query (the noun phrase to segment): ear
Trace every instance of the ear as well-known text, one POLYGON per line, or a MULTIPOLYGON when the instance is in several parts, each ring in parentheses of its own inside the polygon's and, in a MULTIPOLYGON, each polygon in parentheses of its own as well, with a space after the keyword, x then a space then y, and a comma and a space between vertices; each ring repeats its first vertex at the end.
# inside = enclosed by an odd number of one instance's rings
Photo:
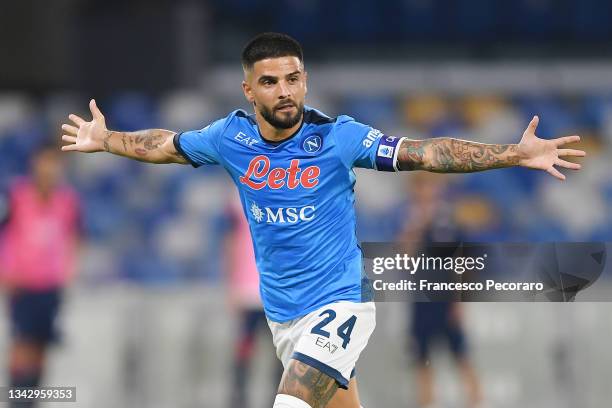
POLYGON ((252 93, 252 89, 248 83, 244 80, 242 82, 242 86, 243 92, 245 97, 249 103, 254 103, 254 97, 252 93))
POLYGON ((308 74, 307 71, 304 71, 304 82, 305 92, 305 96, 308 92, 307 83, 308 78, 308 74))

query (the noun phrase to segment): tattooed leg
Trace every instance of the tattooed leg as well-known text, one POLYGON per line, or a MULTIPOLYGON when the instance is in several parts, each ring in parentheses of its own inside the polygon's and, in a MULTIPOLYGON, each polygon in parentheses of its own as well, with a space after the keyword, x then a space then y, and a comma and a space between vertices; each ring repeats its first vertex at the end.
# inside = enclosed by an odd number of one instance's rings
POLYGON ((284 394, 293 396, 302 400, 309 404, 313 408, 325 408, 336 392, 338 388, 337 382, 331 377, 308 365, 296 360, 291 360, 283 375, 278 391, 279 394, 284 394))

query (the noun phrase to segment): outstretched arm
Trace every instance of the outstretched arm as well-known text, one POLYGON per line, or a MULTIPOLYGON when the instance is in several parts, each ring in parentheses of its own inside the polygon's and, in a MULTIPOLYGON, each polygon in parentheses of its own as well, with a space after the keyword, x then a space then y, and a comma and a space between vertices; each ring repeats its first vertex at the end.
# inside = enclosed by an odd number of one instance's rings
POLYGON ((62 151, 76 151, 90 153, 103 151, 141 161, 153 163, 173 163, 188 164, 187 160, 176 150, 173 142, 174 132, 168 130, 158 129, 143 130, 134 132, 124 132, 108 130, 105 123, 105 118, 92 98, 89 104, 92 115, 92 120, 88 122, 73 113, 68 117, 75 125, 63 124, 62 129, 65 133, 61 140, 70 143, 62 147, 62 151))
POLYGON ((521 141, 517 144, 485 144, 450 138, 438 138, 422 140, 415 140, 403 139, 398 152, 397 163, 400 170, 424 170, 443 173, 473 172, 519 165, 525 167, 544 170, 561 181, 566 177, 556 169, 555 165, 566 168, 577 170, 581 168, 580 164, 569 162, 560 158, 564 156, 585 157, 585 152, 580 150, 559 148, 563 145, 579 141, 580 136, 571 136, 548 140, 538 138, 535 133, 539 119, 536 115, 523 134, 521 141))

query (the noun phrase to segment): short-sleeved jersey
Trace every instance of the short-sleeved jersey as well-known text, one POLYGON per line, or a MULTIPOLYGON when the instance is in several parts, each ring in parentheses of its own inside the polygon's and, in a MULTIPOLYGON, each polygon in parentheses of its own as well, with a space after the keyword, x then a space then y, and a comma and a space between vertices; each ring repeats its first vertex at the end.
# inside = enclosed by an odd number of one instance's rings
POLYGON ((260 279, 260 292, 265 311, 269 319, 279 322, 289 321, 335 301, 362 301, 362 257, 355 231, 354 191, 355 175, 352 168, 357 167, 392 171, 397 154, 397 138, 383 136, 378 130, 357 122, 349 116, 340 116, 333 119, 314 109, 305 107, 302 126, 291 137, 278 143, 269 142, 261 137, 254 115, 238 110, 200 130, 178 133, 174 139, 175 147, 195 167, 207 164, 220 164, 228 171, 239 190, 243 210, 249 222, 260 279), (384 138, 393 142, 381 143, 384 138))

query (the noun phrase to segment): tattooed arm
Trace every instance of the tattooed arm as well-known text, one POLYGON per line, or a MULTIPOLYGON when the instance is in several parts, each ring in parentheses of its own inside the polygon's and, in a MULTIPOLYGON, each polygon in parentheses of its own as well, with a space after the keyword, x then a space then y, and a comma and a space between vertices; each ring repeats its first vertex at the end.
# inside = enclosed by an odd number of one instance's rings
POLYGON ((62 129, 67 133, 62 136, 62 140, 70 144, 61 147, 63 151, 97 152, 104 151, 145 162, 156 163, 173 163, 188 164, 187 160, 176 150, 173 141, 175 132, 161 129, 154 129, 131 132, 110 131, 106 128, 105 119, 94 100, 91 100, 89 106, 93 117, 92 121, 88 122, 74 114, 69 115, 70 120, 77 126, 66 124, 62 125, 62 129))
POLYGON ((438 138, 423 140, 415 140, 403 139, 399 148, 397 159, 397 165, 400 170, 424 170, 444 173, 473 172, 519 165, 530 168, 544 170, 556 178, 564 180, 565 176, 556 169, 555 165, 570 169, 579 170, 581 165, 560 159, 560 156, 571 156, 578 157, 585 156, 585 151, 570 149, 564 149, 558 148, 565 144, 580 141, 579 136, 571 136, 548 140, 537 138, 535 131, 539 120, 536 115, 530 123, 518 144, 484 144, 449 138, 438 138))
POLYGON ((168 130, 158 129, 150 129, 133 132, 120 132, 107 130, 103 142, 103 149, 107 152, 150 163, 175 163, 188 164, 187 160, 178 152, 177 152, 173 142, 173 138, 176 133, 168 130))
POLYGON ((484 144, 449 138, 437 138, 422 140, 413 140, 403 139, 398 154, 398 165, 400 170, 424 170, 443 173, 472 172, 512 166, 519 164, 518 145, 506 145, 484 144))

